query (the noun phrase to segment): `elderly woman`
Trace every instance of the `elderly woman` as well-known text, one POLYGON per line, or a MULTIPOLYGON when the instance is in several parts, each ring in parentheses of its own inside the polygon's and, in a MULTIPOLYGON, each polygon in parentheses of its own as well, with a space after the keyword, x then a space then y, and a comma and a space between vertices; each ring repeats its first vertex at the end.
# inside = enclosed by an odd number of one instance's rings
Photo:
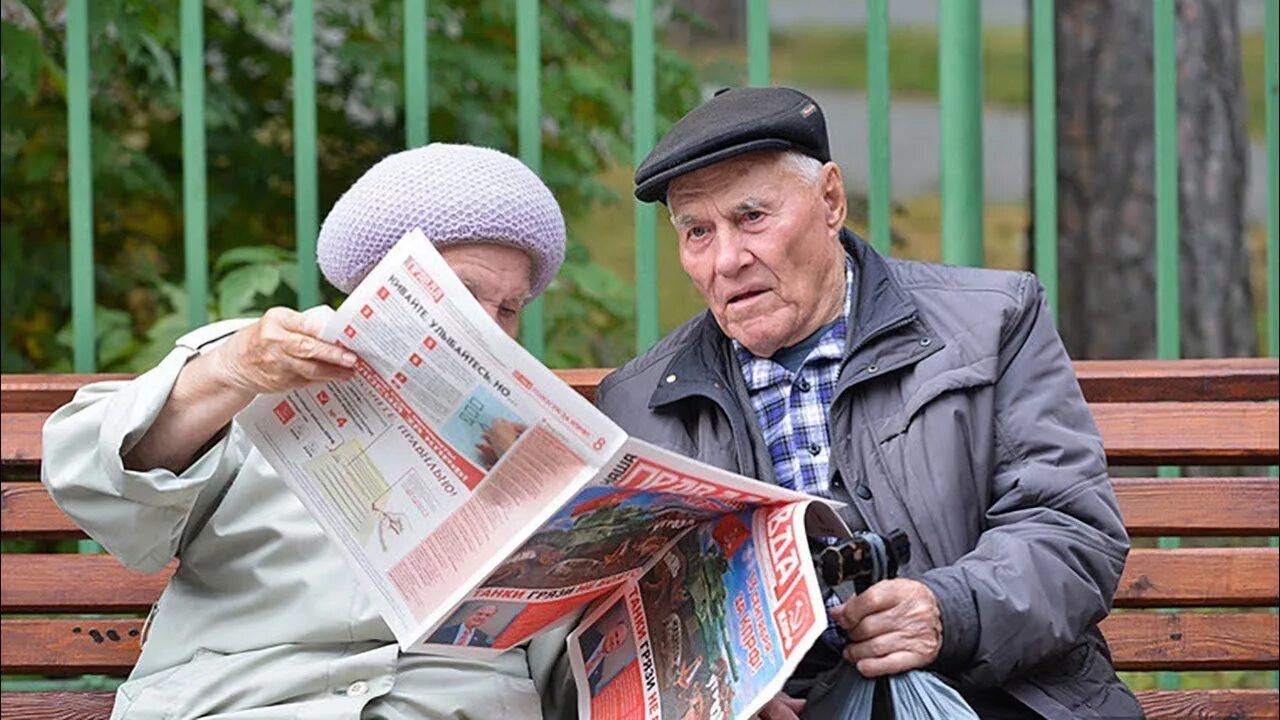
MULTIPOLYGON (((175 557, 181 561, 149 620, 138 665, 118 692, 112 718, 483 718, 536 718, 574 700, 562 655, 563 635, 548 635, 490 661, 404 654, 336 548, 250 443, 233 418, 260 393, 278 393, 318 382, 351 377, 354 355, 318 338, 320 322, 294 310, 274 308, 255 321, 224 321, 191 333, 155 368, 131 381, 86 386, 44 426, 44 482, 61 508, 126 566, 149 572, 161 571, 175 557)), ((485 148, 437 144, 392 155, 373 167, 340 199, 324 222, 318 242, 318 264, 331 283, 348 293, 405 232, 420 227, 491 316, 514 337, 523 305, 546 288, 564 258, 564 222, 553 196, 532 172, 513 157, 485 148)))

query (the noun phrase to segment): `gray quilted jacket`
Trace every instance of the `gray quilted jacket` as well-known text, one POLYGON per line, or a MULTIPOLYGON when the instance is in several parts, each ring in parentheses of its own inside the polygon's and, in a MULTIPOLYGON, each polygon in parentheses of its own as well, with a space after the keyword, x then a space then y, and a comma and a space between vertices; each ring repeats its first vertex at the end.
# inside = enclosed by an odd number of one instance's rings
MULTIPOLYGON (((883 258, 847 230, 841 239, 854 264, 854 299, 846 353, 830 415, 832 484, 851 526, 885 532, 898 527, 910 536, 913 556, 902 574, 922 580, 938 598, 943 621, 943 646, 933 669, 967 692, 1000 687, 1048 719, 1140 717, 1138 701, 1117 677, 1097 624, 1107 613, 1130 546, 1109 480, 1100 437, 1034 276, 1024 273, 953 267, 883 258)), ((706 311, 669 334, 654 348, 612 373, 599 387, 596 403, 629 433, 723 468, 772 482, 773 471, 729 341, 706 311)))

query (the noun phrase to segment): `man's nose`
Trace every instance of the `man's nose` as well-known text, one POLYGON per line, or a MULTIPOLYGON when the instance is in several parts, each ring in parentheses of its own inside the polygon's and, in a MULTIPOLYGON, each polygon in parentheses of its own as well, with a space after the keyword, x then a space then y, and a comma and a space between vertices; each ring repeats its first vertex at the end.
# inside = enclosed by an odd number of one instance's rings
POLYGON ((746 246, 744 234, 735 227, 719 233, 719 241, 716 248, 715 267, 716 273, 722 276, 733 277, 752 262, 753 257, 746 246))

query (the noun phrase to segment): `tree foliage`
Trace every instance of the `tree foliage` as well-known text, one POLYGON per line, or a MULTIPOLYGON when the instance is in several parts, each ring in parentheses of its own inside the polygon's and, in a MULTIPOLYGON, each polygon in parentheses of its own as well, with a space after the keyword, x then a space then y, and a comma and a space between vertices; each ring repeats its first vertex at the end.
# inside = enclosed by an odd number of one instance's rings
MULTIPOLYGON (((100 369, 143 369, 184 329, 181 99, 178 6, 167 0, 95 0, 90 6, 90 39, 95 265, 100 369)), ((294 239, 290 3, 282 0, 215 0, 204 4, 206 130, 210 285, 210 318, 257 312, 272 303, 295 303, 292 252, 294 239)), ((65 8, 57 2, 3 0, 2 149, 0 153, 3 327, 0 331, 0 363, 6 371, 69 368, 70 281, 68 235, 65 8)), ((613 196, 596 178, 604 168, 630 160, 630 24, 594 0, 540 2, 543 175, 570 218, 613 196)), ((319 191, 321 215, 365 168, 404 145, 402 7, 400 0, 317 0, 315 13, 319 191)), ((517 152, 515 3, 510 0, 432 0, 428 19, 430 132, 433 140, 480 144, 517 152)), ((565 270, 550 291, 546 305, 549 360, 557 364, 607 364, 623 360, 632 344, 631 289, 593 261, 572 237, 565 270)), ((691 67, 661 47, 657 62, 659 125, 665 126, 698 99, 691 67)))

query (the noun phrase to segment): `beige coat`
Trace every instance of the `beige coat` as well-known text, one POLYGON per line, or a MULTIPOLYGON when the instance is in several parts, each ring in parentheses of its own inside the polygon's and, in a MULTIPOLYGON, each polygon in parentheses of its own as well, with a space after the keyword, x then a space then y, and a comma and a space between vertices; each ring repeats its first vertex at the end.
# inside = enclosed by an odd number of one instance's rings
POLYGON ((148 431, 185 362, 233 328, 220 323, 190 334, 158 367, 130 382, 106 382, 87 386, 50 418, 44 429, 43 481, 59 506, 123 564, 147 572, 156 572, 177 556, 181 564, 153 611, 138 664, 118 692, 112 719, 259 718, 353 719, 358 718, 535 718, 572 712, 574 701, 563 650, 565 630, 549 633, 490 662, 401 654, 391 633, 335 547, 234 423, 180 475, 161 469, 138 473, 124 469, 121 457, 148 431))

